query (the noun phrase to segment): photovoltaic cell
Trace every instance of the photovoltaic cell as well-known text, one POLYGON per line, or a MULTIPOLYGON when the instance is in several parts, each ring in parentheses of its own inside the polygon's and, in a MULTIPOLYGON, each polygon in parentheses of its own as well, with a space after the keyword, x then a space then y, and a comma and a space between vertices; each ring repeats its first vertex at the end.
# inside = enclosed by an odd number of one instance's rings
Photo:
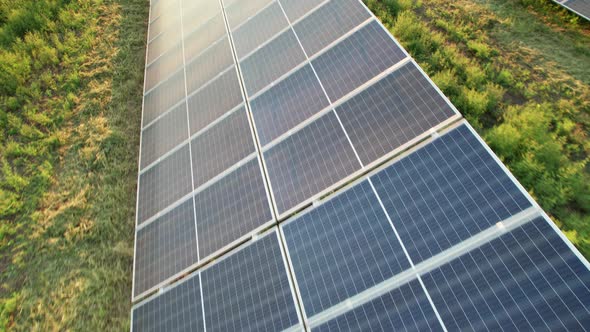
POLYGON ((249 0, 247 1, 237 1, 227 6, 225 10, 227 17, 228 23, 231 30, 233 30, 248 19, 254 16, 266 6, 273 1, 271 0, 249 0))
POLYGON ((141 168, 148 166, 176 146, 188 139, 188 135, 186 109, 186 104, 182 103, 178 106, 148 127, 144 129, 142 134, 141 155, 141 168))
POLYGON ((334 113, 330 112, 306 126, 301 130, 264 152, 264 156, 272 189, 279 214, 283 213, 296 206, 359 169, 360 165, 334 113))
POLYGON ((526 224, 476 249, 425 275, 423 280, 446 326, 449 331, 464 330, 523 330, 580 331, 588 329, 590 325, 590 272, 560 237, 542 217, 526 224))
POLYGON ((192 32, 187 32, 185 35, 184 48, 185 56, 185 60, 187 63, 205 51, 215 43, 222 39, 226 34, 226 30, 223 18, 221 12, 219 14, 201 25, 192 32))
POLYGON ((160 16, 153 22, 149 26, 149 41, 153 40, 156 37, 161 33, 169 29, 177 29, 179 25, 180 20, 179 19, 179 10, 176 6, 176 10, 172 10, 168 13, 160 16))
POLYGON ((235 253, 231 254, 211 267, 202 272, 202 279, 205 319, 208 331, 280 331, 299 324, 299 320, 289 283, 277 235, 274 231, 235 253))
POLYGON ((135 261, 134 290, 136 296, 146 291, 194 264, 198 262, 193 201, 189 199, 138 231, 135 261))
POLYGON ((434 127, 457 114, 430 83, 412 61, 387 76, 340 106, 336 110, 362 162, 366 165, 386 155, 434 127))
POLYGON ((179 1, 159 1, 156 3, 151 5, 151 13, 150 22, 153 22, 152 23, 163 14, 166 13, 176 11, 179 9, 179 1))
POLYGON ((233 32, 233 39, 236 52, 238 59, 242 59, 246 55, 254 50, 275 35, 288 26, 287 20, 280 6, 277 2, 274 2, 259 13, 239 27, 236 31, 233 32))
POLYGON ((400 61, 406 57, 404 51, 394 43, 390 35, 374 20, 311 62, 314 67, 330 99, 334 102, 400 61))
POLYGON ((253 95, 301 63, 306 60, 304 53, 299 44, 293 31, 289 29, 241 62, 241 66, 244 83, 249 96, 253 95))
POLYGON ((529 201, 466 125, 462 125, 371 177, 378 193, 412 260, 416 264, 441 252, 517 213, 531 206, 529 201))
POLYGON ((140 224, 158 212, 187 194, 192 190, 190 170, 190 158, 188 144, 187 144, 163 160, 140 175, 139 183, 138 204, 137 212, 138 216, 138 224, 140 224))
POLYGON ((230 68, 234 63, 229 41, 226 37, 219 41, 210 48, 208 49, 189 64, 188 63, 186 69, 187 91, 189 94, 201 87, 205 84, 210 81, 226 69, 230 68))
POLYGON ((188 103, 191 134, 195 134, 215 120, 244 102, 239 81, 235 67, 230 68, 218 77, 211 81, 193 95, 189 97, 188 103))
POLYGON ((221 173, 225 170, 256 151, 245 107, 242 107, 209 129, 192 140, 191 145, 193 160, 193 166, 194 188, 197 188, 221 173))
POLYGON ((317 7, 324 2, 327 2, 324 0, 279 0, 287 16, 292 23, 299 19, 303 16, 317 7))
POLYGON ((232 172, 195 195, 199 250, 201 259, 206 257, 221 249, 260 226, 272 220, 272 216, 258 160, 254 158, 232 172))
POLYGON ((365 331, 443 331, 442 327, 437 319, 424 291, 418 281, 415 280, 401 287, 374 299, 321 325, 316 328, 312 328, 312 332, 365 331))
POLYGON ((144 97, 143 122, 144 127, 152 121, 178 103, 185 97, 184 79, 184 75, 183 71, 179 71, 171 77, 146 94, 144 97))
POLYGON ((303 302, 305 313, 310 317, 363 291, 409 268, 409 263, 401 246, 397 240, 394 232, 369 183, 364 181, 284 226, 283 230, 291 262, 303 302))
POLYGON ((354 28, 371 17, 370 13, 365 9, 362 3, 358 0, 341 0, 337 1, 331 1, 324 5, 294 26, 294 29, 305 50, 307 55, 311 57, 354 28))
POLYGON ((147 67, 145 75, 145 91, 148 91, 161 82, 180 69, 183 65, 182 45, 178 44, 147 67))
POLYGON ((155 298, 133 309, 132 331, 136 332, 145 331, 151 332, 170 331, 204 331, 204 326, 199 278, 197 274, 155 298))
POLYGON ((330 105, 310 65, 306 65, 289 76, 284 80, 280 82, 261 95, 254 99, 250 104, 261 145, 265 145, 321 110, 330 105))

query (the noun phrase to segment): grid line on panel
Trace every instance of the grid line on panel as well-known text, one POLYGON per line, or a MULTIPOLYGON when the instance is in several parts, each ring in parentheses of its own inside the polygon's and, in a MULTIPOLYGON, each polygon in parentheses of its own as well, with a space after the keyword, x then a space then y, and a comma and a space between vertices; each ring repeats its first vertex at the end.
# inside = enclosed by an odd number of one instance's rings
POLYGON ((413 62, 409 62, 396 70, 336 108, 336 112, 342 121, 343 125, 362 161, 366 165, 377 160, 410 141, 439 124, 457 115, 444 99, 419 70, 413 62))
POLYGON ((172 288, 140 305, 133 308, 133 317, 131 329, 135 332, 145 331, 149 332, 166 331, 204 331, 204 321, 202 311, 202 305, 199 275, 196 274, 172 288))
POLYGON ((212 81, 208 83, 201 89, 188 98, 189 114, 191 128, 191 135, 196 133, 243 102, 243 98, 240 86, 239 78, 234 67, 226 71, 212 81))
POLYGON ((316 120, 278 144, 264 152, 269 181, 274 195, 278 213, 282 214, 327 188, 335 184, 340 180, 360 169, 361 167, 334 113, 330 112, 316 120))
POLYGON ((310 65, 306 65, 289 76, 250 102, 251 109, 254 121, 259 137, 261 146, 266 145, 303 121, 320 111, 329 106, 329 102, 322 90, 320 84, 315 75, 310 65))
POLYGON ((148 290, 198 262, 196 236, 195 235, 194 211, 192 199, 189 199, 177 207, 141 229, 137 231, 136 263, 134 276, 135 296, 148 290))
POLYGON ((279 331, 300 324, 296 309, 278 240, 275 231, 263 237, 216 263, 202 272, 202 281, 207 329, 213 331, 279 331))
POLYGON ((308 57, 312 57, 321 50, 339 38, 365 21, 371 18, 371 15, 358 0, 340 0, 338 1, 331 1, 324 5, 296 24, 293 27, 308 57))
POLYGON ((197 188, 239 161, 256 152, 245 108, 242 107, 214 126, 192 140, 191 144, 193 159, 194 188, 197 188))
POLYGON ((273 1, 265 8, 232 32, 237 59, 241 59, 262 45, 288 26, 287 22, 280 7, 276 1, 273 1))
POLYGON ((187 133, 183 130, 187 121, 186 114, 186 107, 184 102, 170 111, 147 128, 143 129, 142 136, 141 156, 140 161, 141 169, 145 169, 148 166, 180 144, 188 139, 187 133))
POLYGON ((394 43, 388 33, 381 26, 374 20, 318 57, 312 60, 312 64, 331 101, 336 101, 364 83, 407 57, 404 51, 394 43))
POLYGON ((384 332, 389 331, 444 331, 437 319, 420 284, 416 279, 402 286, 380 296, 366 303, 328 321, 316 327, 312 327, 311 331, 315 332, 358 331, 380 331, 384 332))
POLYGON ((269 222, 273 219, 269 206, 258 159, 254 158, 198 193, 194 196, 195 202, 199 249, 201 258, 208 257, 236 240, 269 222))
POLYGON ((510 330, 585 330, 590 324, 590 272, 550 225, 548 220, 541 217, 534 220, 426 274, 423 278, 447 326, 453 330, 465 329, 510 330))
POLYGON ((186 145, 140 175, 139 183, 138 206, 138 225, 142 223, 169 205, 191 192, 192 188, 191 177, 190 150, 188 145, 186 145))
POLYGON ((177 32, 172 29, 168 29, 160 34, 149 42, 147 46, 147 50, 148 58, 146 64, 150 65, 158 58, 164 54, 172 47, 181 42, 180 38, 177 32))
POLYGON ((496 223, 531 206, 530 202, 466 126, 462 125, 371 177, 373 183, 389 215, 412 259, 416 264, 492 226, 496 223))
POLYGON ((365 290, 411 267, 411 266, 393 232, 388 220, 368 182, 364 181, 333 198, 284 226, 283 231, 297 282, 304 304, 306 315, 312 316, 365 290))
POLYGON ((162 33, 169 29, 174 29, 178 21, 178 16, 164 14, 158 17, 158 19, 149 24, 149 38, 148 42, 154 39, 162 33))

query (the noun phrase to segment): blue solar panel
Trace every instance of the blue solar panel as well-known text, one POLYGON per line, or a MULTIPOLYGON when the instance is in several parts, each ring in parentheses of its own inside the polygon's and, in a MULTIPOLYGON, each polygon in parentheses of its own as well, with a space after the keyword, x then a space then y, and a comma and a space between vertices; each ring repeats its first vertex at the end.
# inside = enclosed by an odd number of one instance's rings
POLYGON ((448 330, 476 330, 505 331, 524 330, 581 331, 590 328, 590 271, 543 218, 539 218, 469 253, 464 255, 433 271, 424 275, 423 280, 448 330))
POLYGON ((202 272, 202 281, 206 326, 208 331, 280 331, 300 324, 299 319, 276 232, 272 232, 235 253, 231 254, 211 267, 202 272))
POLYGON ((316 328, 312 328, 312 332, 363 331, 443 331, 443 330, 421 286, 418 281, 415 280, 401 287, 376 298, 321 325, 316 328))
POLYGON ((193 331, 204 331, 204 325, 202 311, 201 293, 199 282, 199 275, 197 274, 173 288, 158 296, 134 308, 132 312, 132 331, 136 332, 193 331))
POLYGON ((422 261, 531 206, 529 201, 466 125, 462 125, 419 150, 371 177, 379 195, 414 263, 422 261))
POLYGON ((308 316, 314 315, 356 294, 373 286, 410 267, 409 263, 395 235, 393 230, 370 185, 366 180, 340 195, 285 225, 283 229, 291 262, 303 301, 304 310, 308 316))

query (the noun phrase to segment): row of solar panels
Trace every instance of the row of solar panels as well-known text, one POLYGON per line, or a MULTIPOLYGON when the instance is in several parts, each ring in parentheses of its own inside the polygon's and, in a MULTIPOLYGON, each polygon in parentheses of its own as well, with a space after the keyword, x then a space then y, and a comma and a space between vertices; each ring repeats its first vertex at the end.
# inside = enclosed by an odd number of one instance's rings
MULTIPOLYGON (((208 260, 275 222, 274 214, 281 220, 430 134, 431 129, 440 128, 460 118, 459 114, 370 13, 358 0, 324 1, 266 1, 238 2, 229 6, 249 7, 234 12, 251 12, 257 3, 259 13, 244 22, 236 18, 232 41, 254 50, 236 66, 233 62, 228 34, 212 26, 223 15, 219 6, 216 11, 200 8, 181 10, 178 3, 173 2, 151 23, 147 59, 157 49, 160 54, 147 66, 138 197, 134 298, 140 297, 194 266, 208 260), (183 246, 174 238, 155 240, 164 235, 172 219, 182 219, 192 231, 183 233, 183 246), (197 48, 192 39, 193 24, 183 23, 205 14, 212 16, 193 32, 202 37, 197 48), (197 251, 178 262, 168 261, 172 252, 189 248, 197 251), (167 30, 179 35, 174 23, 155 25, 161 21, 179 22, 185 37, 171 43, 167 30), (171 60, 177 63, 178 70, 161 71, 171 60), (269 22, 279 22, 274 30, 259 28, 269 22), (245 97, 240 90, 240 72, 248 92, 245 97), (163 37, 169 45, 166 52, 157 42, 163 37), (210 31, 215 31, 215 38, 209 38, 210 31), (298 23, 289 23, 294 17, 298 23)), ((204 1, 205 8, 217 1, 204 1)))
POLYGON ((381 330, 538 330, 586 330, 590 325, 590 270, 565 238, 509 174, 469 126, 463 121, 438 138, 429 140, 403 158, 395 160, 348 186, 345 190, 279 226, 159 294, 137 305, 131 314, 134 331, 192 330, 223 331, 301 330, 304 322, 313 331, 381 330))
POLYGON ((584 18, 590 21, 590 0, 553 0, 557 3, 584 18))
POLYGON ((134 269, 133 300, 144 298, 155 290, 170 287, 133 307, 132 330, 261 330, 302 329, 302 325, 321 330, 409 329, 504 328, 576 328, 589 326, 589 265, 556 229, 469 126, 435 86, 359 0, 290 0, 216 1, 160 0, 151 2, 142 131, 134 269), (333 197, 317 200, 354 180, 333 197), (397 159, 374 171, 375 167, 397 155, 397 159), (177 283, 173 281, 196 269, 200 269, 177 283), (235 248, 254 236, 259 238, 235 248))

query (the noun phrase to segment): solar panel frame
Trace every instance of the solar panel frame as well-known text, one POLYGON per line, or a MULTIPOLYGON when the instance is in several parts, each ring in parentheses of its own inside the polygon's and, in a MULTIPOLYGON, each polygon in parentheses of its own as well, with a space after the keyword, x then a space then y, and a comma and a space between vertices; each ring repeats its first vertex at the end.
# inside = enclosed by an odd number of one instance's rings
POLYGON ((552 0, 556 3, 560 5, 570 11, 589 21, 590 21, 590 2, 582 0, 552 0))

